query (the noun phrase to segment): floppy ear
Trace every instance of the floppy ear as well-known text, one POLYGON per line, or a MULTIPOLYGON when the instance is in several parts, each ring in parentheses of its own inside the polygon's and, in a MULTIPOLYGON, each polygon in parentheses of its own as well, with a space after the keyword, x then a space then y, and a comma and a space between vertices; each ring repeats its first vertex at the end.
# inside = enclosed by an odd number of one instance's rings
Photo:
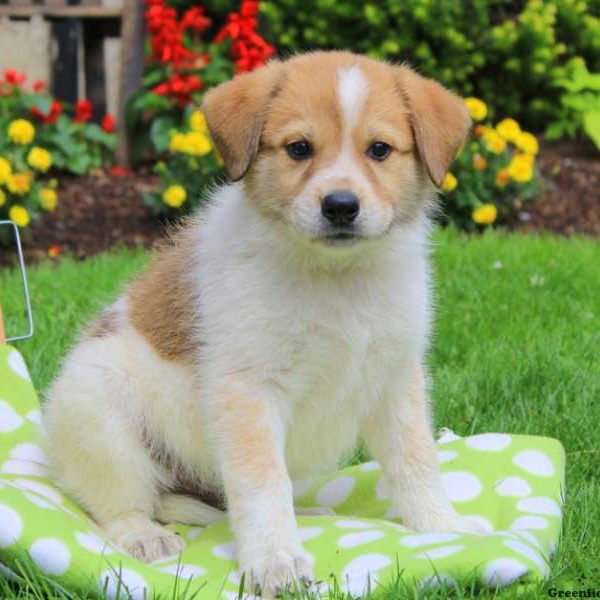
POLYGON ((471 122, 468 110, 462 100, 437 82, 421 76, 407 66, 397 67, 397 77, 401 92, 408 104, 411 116, 411 123, 419 155, 426 166, 430 178, 439 187, 449 166, 468 134, 471 122))
POLYGON ((251 73, 241 75, 216 87, 204 96, 203 107, 211 135, 224 161, 231 179, 236 182, 245 175, 257 153, 262 129, 270 101, 278 91, 283 72, 283 65, 279 62, 271 62, 266 66, 251 73))

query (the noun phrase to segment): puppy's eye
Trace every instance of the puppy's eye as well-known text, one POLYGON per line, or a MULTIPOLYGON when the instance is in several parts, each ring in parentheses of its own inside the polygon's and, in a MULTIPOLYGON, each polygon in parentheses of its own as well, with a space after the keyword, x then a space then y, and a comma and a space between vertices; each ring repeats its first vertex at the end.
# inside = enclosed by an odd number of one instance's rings
POLYGON ((391 148, 389 144, 383 142, 375 141, 367 150, 367 155, 371 158, 378 161, 383 161, 388 157, 391 152, 391 148))
POLYGON ((296 141, 291 143, 286 146, 287 153, 292 159, 300 161, 309 158, 313 153, 313 149, 310 143, 306 141, 302 140, 300 141, 296 141))

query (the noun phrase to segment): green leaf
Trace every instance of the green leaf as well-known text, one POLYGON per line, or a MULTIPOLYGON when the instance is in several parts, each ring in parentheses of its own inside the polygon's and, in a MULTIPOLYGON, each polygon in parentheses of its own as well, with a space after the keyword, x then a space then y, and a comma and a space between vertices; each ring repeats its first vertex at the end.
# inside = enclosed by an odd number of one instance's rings
POLYGON ((153 120, 150 130, 150 138, 155 148, 159 152, 163 152, 167 150, 169 145, 170 132, 178 127, 176 121, 171 115, 166 115, 164 116, 159 116, 153 120))
POLYGON ((89 169, 91 165, 89 156, 84 153, 80 153, 70 158, 67 164, 68 169, 74 173, 78 175, 82 175, 86 174, 89 169))
POLYGON ((583 127, 585 132, 592 140, 598 149, 600 150, 600 111, 594 111, 592 112, 588 112, 583 115, 583 127))

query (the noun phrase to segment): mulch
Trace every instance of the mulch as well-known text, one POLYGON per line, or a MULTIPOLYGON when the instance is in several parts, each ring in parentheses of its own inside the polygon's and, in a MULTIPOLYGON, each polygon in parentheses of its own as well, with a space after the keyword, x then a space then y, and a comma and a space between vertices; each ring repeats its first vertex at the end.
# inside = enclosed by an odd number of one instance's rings
MULTIPOLYGON (((124 175, 112 175, 104 171, 83 177, 61 177, 58 191, 60 200, 57 210, 50 214, 45 214, 26 237, 24 245, 27 262, 34 262, 51 254, 69 254, 79 259, 96 254, 115 246, 150 247, 163 237, 166 223, 157 219, 143 203, 141 193, 156 187, 160 182, 145 166, 132 173, 124 175)), ((534 204, 523 209, 510 227, 517 230, 529 232, 549 231, 565 235, 584 234, 600 238, 600 154, 589 146, 571 143, 550 144, 543 143, 538 160, 542 175, 542 189, 534 204)), ((0 265, 13 262, 14 256, 12 249, 0 249, 0 265)))

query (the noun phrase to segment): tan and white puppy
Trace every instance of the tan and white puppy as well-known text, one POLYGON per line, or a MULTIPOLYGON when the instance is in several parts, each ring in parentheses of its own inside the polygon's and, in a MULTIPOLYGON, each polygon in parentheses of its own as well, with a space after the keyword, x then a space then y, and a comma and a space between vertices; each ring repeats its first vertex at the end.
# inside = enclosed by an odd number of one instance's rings
POLYGON ((222 517, 225 506, 235 535, 240 570, 268 596, 292 582, 311 580, 311 563, 299 540, 294 513, 292 482, 335 469, 361 436, 384 470, 392 503, 406 525, 419 531, 474 531, 475 525, 457 514, 442 491, 430 425, 423 361, 429 336, 431 304, 427 261, 428 210, 451 159, 467 134, 470 119, 462 102, 443 87, 404 66, 391 66, 345 52, 316 52, 277 62, 221 85, 206 96, 204 106, 210 130, 234 183, 216 190, 208 206, 158 253, 151 265, 89 329, 66 360, 48 396, 45 415, 51 457, 59 483, 87 509, 116 545, 147 562, 181 550, 185 542, 156 523, 177 520, 202 525, 222 517), (176 492, 194 489, 197 499, 176 492))

